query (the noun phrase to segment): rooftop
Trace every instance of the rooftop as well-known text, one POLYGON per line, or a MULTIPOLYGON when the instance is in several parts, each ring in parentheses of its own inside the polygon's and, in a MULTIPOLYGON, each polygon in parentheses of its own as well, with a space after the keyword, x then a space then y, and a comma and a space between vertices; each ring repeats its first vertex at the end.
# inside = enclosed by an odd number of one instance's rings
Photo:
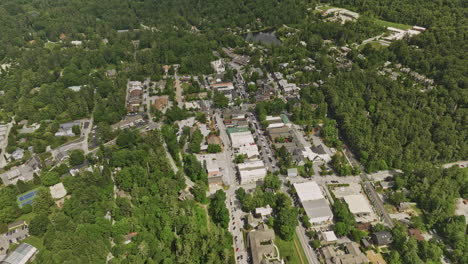
POLYGON ((2 261, 1 263, 10 264, 24 264, 28 262, 38 250, 34 247, 26 243, 21 243, 15 250, 8 254, 7 258, 2 261))
POLYGON ((354 194, 356 195, 352 195, 344 196, 343 198, 348 205, 349 209, 350 209, 351 213, 355 214, 368 213, 372 213, 372 209, 368 200, 361 194, 354 194))
POLYGON ((325 222, 330 221, 333 219, 333 212, 332 212, 326 199, 322 198, 322 199, 303 201, 302 204, 303 207, 312 224, 316 224, 325 222))
POLYGON ((296 183, 295 182, 294 187, 301 202, 306 201, 323 199, 324 197, 322 192, 320 188, 316 182, 314 181, 310 181, 308 182, 300 183, 296 183))

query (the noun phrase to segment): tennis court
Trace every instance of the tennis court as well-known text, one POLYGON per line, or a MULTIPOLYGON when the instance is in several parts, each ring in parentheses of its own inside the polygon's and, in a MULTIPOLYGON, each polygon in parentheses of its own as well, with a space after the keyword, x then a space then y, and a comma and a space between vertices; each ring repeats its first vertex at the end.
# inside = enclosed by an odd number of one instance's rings
POLYGON ((38 191, 38 189, 34 189, 34 190, 29 191, 18 196, 17 199, 18 204, 21 208, 27 204, 28 204, 32 205, 34 198, 36 195, 38 191))

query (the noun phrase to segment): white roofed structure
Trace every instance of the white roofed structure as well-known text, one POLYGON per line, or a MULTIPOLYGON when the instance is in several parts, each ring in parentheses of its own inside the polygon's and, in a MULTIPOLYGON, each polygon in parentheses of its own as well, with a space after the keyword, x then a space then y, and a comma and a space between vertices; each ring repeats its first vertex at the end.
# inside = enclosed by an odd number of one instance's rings
POLYGON ((241 184, 243 184, 255 182, 261 180, 266 176, 267 172, 263 161, 259 160, 257 161, 251 161, 243 163, 237 164, 237 168, 239 173, 241 184))
POLYGON ((232 146, 233 148, 237 148, 244 145, 249 145, 255 143, 254 137, 250 131, 245 131, 247 132, 243 132, 233 133, 229 134, 229 135, 231 139, 232 146))
POLYGON ((324 197, 322 192, 320 188, 316 182, 314 181, 308 181, 310 182, 299 183, 295 183, 294 185, 294 189, 295 187, 298 196, 301 201, 305 201, 323 199, 324 197))

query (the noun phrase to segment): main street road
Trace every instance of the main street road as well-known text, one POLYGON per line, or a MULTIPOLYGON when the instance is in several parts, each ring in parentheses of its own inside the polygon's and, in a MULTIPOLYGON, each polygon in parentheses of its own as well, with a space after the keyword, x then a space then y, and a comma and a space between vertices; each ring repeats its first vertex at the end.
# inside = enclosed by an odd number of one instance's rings
POLYGON ((305 230, 300 222, 299 222, 297 227, 296 228, 296 232, 298 235, 298 237, 306 255, 308 264, 309 263, 316 264, 320 264, 320 263, 315 252, 312 250, 308 242, 309 240, 305 234, 306 231, 305 230))

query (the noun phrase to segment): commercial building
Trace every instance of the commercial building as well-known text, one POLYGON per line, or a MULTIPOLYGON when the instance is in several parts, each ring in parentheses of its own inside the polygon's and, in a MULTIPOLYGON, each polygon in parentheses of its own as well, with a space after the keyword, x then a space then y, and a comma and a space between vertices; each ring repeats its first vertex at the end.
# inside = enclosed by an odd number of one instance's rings
POLYGON ((272 215, 273 210, 270 206, 270 205, 265 206, 267 207, 260 207, 255 209, 255 215, 258 217, 267 217, 272 215))
POLYGON ((220 83, 212 84, 212 88, 215 90, 222 92, 225 92, 234 90, 234 86, 232 82, 229 82, 225 83, 220 83))
POLYGON ((111 126, 111 127, 113 130, 122 129, 127 129, 134 126, 140 125, 145 123, 145 122, 142 115, 136 115, 132 116, 128 116, 124 118, 125 119, 111 126))
POLYGON ((273 230, 268 228, 265 225, 261 224, 256 229, 248 233, 248 246, 251 252, 252 260, 252 264, 265 264, 282 263, 280 257, 278 248, 274 244, 275 234, 273 230))
POLYGON ((354 242, 349 242, 344 244, 344 251, 338 248, 330 245, 331 246, 321 247, 320 251, 323 257, 325 264, 355 264, 368 263, 368 259, 366 255, 362 253, 360 249, 358 244, 354 242))
POLYGON ((355 217, 357 222, 365 223, 374 221, 376 218, 374 214, 371 206, 369 202, 366 198, 362 193, 358 194, 355 194, 344 196, 343 199, 348 205, 350 211, 355 217))
POLYGON ((241 184, 252 183, 261 180, 266 176, 267 172, 263 161, 259 160, 257 161, 251 161, 243 163, 238 164, 237 167, 240 179, 241 184))
POLYGON ((0 264, 25 264, 30 260, 31 260, 36 253, 37 253, 38 249, 26 243, 21 243, 15 250, 8 254, 8 255, 0 264))
POLYGON ((81 130, 81 121, 74 121, 72 122, 64 123, 60 125, 58 130, 55 134, 55 136, 65 136, 69 137, 78 136, 73 133, 73 127, 79 127, 81 130))
POLYGON ((321 240, 322 244, 332 244, 336 242, 338 240, 334 232, 332 231, 324 231, 326 232, 321 232, 320 235, 321 240))
POLYGON ((255 141, 253 136, 251 132, 249 131, 245 131, 247 132, 229 133, 229 135, 231 140, 231 144, 233 148, 238 148, 245 145, 255 144, 255 141))
POLYGON ((320 188, 316 182, 311 181, 309 182, 299 183, 295 183, 294 186, 298 197, 312 225, 320 225, 327 224, 331 222, 333 218, 333 214, 328 203, 323 194, 320 188))
POLYGON ((248 159, 251 159, 258 158, 260 154, 258 150, 258 146, 255 144, 250 144, 248 145, 244 145, 239 147, 237 152, 236 153, 245 155, 248 159))
POLYGON ((206 165, 206 169, 208 176, 208 181, 209 185, 221 185, 223 182, 222 176, 223 177, 222 169, 218 160, 218 155, 216 154, 206 154, 204 155, 197 155, 197 159, 203 164, 206 165))

